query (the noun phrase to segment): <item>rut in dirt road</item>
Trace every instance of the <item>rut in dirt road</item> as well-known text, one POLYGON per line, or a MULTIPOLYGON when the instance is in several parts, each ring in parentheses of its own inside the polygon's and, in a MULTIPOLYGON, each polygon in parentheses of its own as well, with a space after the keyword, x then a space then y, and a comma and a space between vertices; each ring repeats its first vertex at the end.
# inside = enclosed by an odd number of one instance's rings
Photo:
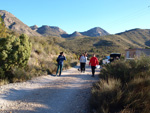
MULTIPOLYGON (((90 67, 86 67, 86 72, 82 73, 77 70, 78 66, 75 67, 70 69, 63 72, 61 77, 50 76, 50 75, 38 77, 26 82, 20 83, 16 83, 5 85, 0 87, 0 113, 10 113, 8 112, 17 113, 88 113, 90 92, 92 84, 98 80, 98 76, 93 77, 95 78, 91 77, 91 71, 90 67)), ((96 74, 98 74, 100 70, 96 70, 96 74)))

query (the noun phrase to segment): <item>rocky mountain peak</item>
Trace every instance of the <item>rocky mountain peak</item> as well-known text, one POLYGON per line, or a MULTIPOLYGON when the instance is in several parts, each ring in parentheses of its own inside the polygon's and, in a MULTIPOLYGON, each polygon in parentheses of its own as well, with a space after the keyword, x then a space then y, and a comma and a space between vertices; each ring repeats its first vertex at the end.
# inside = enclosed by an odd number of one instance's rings
POLYGON ((76 31, 74 32, 69 36, 72 37, 82 36, 82 34, 76 31))
POLYGON ((38 28, 37 31, 39 33, 45 36, 59 36, 59 37, 64 34, 68 34, 67 33, 58 27, 53 26, 43 25, 43 26, 38 28))
POLYGON ((51 26, 52 29, 54 29, 62 34, 68 34, 63 30, 58 27, 52 26, 51 26))
POLYGON ((4 20, 5 26, 11 30, 12 30, 21 34, 24 33, 30 36, 42 36, 40 34, 34 31, 28 26, 21 21, 12 14, 4 10, 0 10, 0 14, 3 20, 4 20))
POLYGON ((30 27, 25 24, 17 18, 12 14, 4 10, 0 10, 0 14, 2 17, 7 28, 8 28, 16 32, 20 33, 24 33, 31 36, 56 36, 65 38, 81 36, 84 35, 82 36, 97 37, 107 35, 109 35, 109 33, 101 28, 99 27, 95 27, 91 29, 84 32, 79 32, 75 31, 75 32, 71 34, 66 34, 68 33, 58 27, 54 26, 42 25, 44 26, 39 27, 36 25, 34 25, 30 27))
POLYGON ((31 29, 35 31, 39 28, 38 27, 37 25, 32 25, 34 26, 30 26, 31 29))
POLYGON ((89 30, 84 32, 79 32, 83 35, 84 35, 92 37, 96 37, 100 36, 109 35, 109 33, 101 28, 99 27, 95 27, 89 30))

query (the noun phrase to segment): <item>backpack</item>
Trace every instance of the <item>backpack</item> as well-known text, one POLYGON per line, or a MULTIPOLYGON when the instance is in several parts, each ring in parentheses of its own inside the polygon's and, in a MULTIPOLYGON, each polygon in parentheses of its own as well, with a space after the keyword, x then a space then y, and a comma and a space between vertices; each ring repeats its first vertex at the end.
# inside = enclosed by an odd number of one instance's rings
POLYGON ((56 61, 59 62, 59 59, 57 57, 56 61))

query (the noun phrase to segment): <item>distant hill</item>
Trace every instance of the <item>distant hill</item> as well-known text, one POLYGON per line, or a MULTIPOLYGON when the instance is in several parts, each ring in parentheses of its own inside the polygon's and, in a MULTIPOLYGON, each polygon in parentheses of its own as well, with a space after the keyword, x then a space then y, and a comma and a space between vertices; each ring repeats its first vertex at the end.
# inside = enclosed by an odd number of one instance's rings
POLYGON ((58 27, 50 26, 44 25, 41 27, 37 28, 37 30, 36 31, 42 35, 45 36, 57 36, 61 37, 61 35, 66 34, 68 34, 66 32, 58 27))
POLYGON ((35 31, 37 31, 38 27, 37 25, 32 25, 34 26, 30 26, 31 29, 35 31))
POLYGON ((80 32, 81 34, 86 36, 93 37, 97 37, 102 36, 109 35, 109 33, 101 28, 100 27, 97 27, 93 28, 89 30, 84 32, 80 32))
POLYGON ((118 52, 124 54, 125 54, 125 49, 132 48, 142 48, 149 47, 150 45, 150 29, 133 29, 131 30, 116 34, 117 35, 107 35, 99 37, 91 37, 75 38, 71 40, 67 40, 64 42, 60 43, 60 45, 64 48, 68 48, 73 52, 77 54, 81 54, 83 52, 88 52, 88 54, 92 54, 94 53, 100 56, 104 56, 108 55, 113 52, 118 52))
POLYGON ((71 37, 75 37, 82 36, 82 34, 76 31, 69 36, 71 37))
POLYGON ((30 27, 25 24, 12 14, 4 10, 0 10, 0 15, 2 16, 2 20, 3 19, 6 26, 8 28, 11 30, 12 30, 21 34, 24 33, 30 36, 56 36, 66 38, 68 38, 82 36, 97 37, 102 36, 109 35, 109 33, 101 28, 100 27, 96 27, 84 32, 79 32, 75 31, 75 32, 71 34, 67 34, 67 32, 66 32, 60 28, 59 27, 44 25, 40 27, 39 27, 36 25, 30 27))
POLYGON ((21 34, 22 33, 24 33, 30 36, 42 36, 40 34, 34 31, 29 27, 17 18, 12 14, 4 10, 0 10, 0 15, 2 16, 2 20, 3 19, 6 26, 8 28, 11 30, 12 30, 21 34))
POLYGON ((115 34, 120 36, 121 36, 121 37, 126 39, 135 44, 141 46, 150 46, 150 42, 149 44, 150 40, 150 29, 143 29, 135 28, 137 29, 132 29, 121 33, 115 34))
POLYGON ((76 31, 71 34, 62 34, 61 37, 66 38, 73 38, 83 36, 83 35, 76 31))
POLYGON ((82 36, 96 37, 102 36, 109 35, 109 33, 103 29, 99 27, 94 27, 96 28, 93 28, 84 32, 78 32, 76 31, 71 34, 63 35, 62 36, 62 37, 67 38, 75 37, 82 36))
POLYGON ((74 37, 82 36, 97 37, 102 36, 109 35, 109 33, 101 28, 100 27, 96 27, 84 32, 78 32, 76 31, 71 34, 66 34, 68 33, 58 27, 48 26, 49 25, 44 25, 41 27, 37 28, 37 26, 35 25, 30 27, 32 30, 35 30, 40 34, 44 36, 57 36, 65 38, 69 38, 74 37))

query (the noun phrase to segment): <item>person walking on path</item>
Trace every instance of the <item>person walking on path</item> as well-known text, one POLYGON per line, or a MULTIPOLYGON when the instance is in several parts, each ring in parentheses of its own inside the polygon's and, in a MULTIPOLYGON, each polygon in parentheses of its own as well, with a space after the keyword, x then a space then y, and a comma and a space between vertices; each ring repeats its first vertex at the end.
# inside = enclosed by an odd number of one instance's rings
MULTIPOLYGON (((82 71, 80 70, 81 68, 81 62, 80 65, 78 69, 78 71, 82 71)), ((79 60, 80 63, 80 59, 82 55, 80 55, 79 60)))
POLYGON ((87 62, 87 58, 88 56, 86 51, 84 55, 86 59, 87 62))
POLYGON ((61 76, 61 74, 63 66, 63 61, 67 59, 66 58, 63 53, 64 52, 60 52, 60 54, 57 59, 58 67, 57 68, 56 77, 58 73, 59 72, 59 76, 61 76), (59 71, 60 70, 60 73, 59 71))
MULTIPOLYGON (((85 64, 86 66, 87 58, 87 53, 86 51, 84 55, 86 59, 85 64)), ((80 67, 79 65, 78 71, 81 71, 81 61, 80 63, 80 67)), ((80 55, 79 60, 80 62, 80 59, 82 55, 80 55)))
MULTIPOLYGON (((87 53, 86 51, 84 55, 86 60, 85 59, 85 64, 86 66, 87 58, 87 53)), ((85 67, 84 70, 85 72, 85 67)))
POLYGON ((100 65, 99 64, 97 57, 96 58, 94 53, 93 56, 90 60, 89 64, 91 67, 92 73, 92 77, 94 77, 95 73, 96 65, 100 65))
POLYGON ((80 58, 80 64, 81 72, 85 72, 85 68, 86 60, 87 60, 84 54, 82 54, 82 56, 80 58))

